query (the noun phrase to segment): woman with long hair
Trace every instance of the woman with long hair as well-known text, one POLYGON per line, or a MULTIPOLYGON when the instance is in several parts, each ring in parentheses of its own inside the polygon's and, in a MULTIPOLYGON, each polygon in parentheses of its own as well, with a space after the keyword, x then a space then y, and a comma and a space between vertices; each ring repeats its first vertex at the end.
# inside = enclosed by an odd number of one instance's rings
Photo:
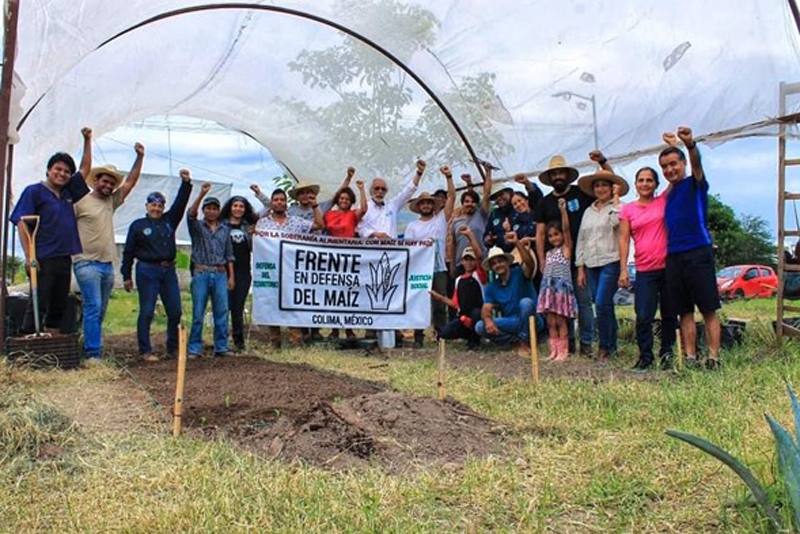
POLYGON ((236 350, 241 351, 245 349, 244 332, 244 310, 252 279, 251 266, 252 242, 252 232, 258 217, 249 201, 242 196, 237 195, 230 198, 225 204, 220 213, 220 219, 228 222, 230 229, 230 238, 232 242, 234 254, 234 275, 235 285, 233 290, 229 291, 229 308, 231 316, 232 334, 236 350))

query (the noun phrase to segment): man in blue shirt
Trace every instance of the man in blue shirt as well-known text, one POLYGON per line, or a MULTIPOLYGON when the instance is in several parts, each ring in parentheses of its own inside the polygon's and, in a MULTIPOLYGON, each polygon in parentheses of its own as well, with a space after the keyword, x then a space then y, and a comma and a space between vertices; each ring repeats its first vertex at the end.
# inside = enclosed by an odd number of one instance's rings
POLYGON ((715 260, 711 237, 707 225, 707 203, 709 186, 703 171, 700 155, 690 128, 683 126, 678 129, 677 135, 687 148, 691 164, 692 175, 686 175, 686 156, 677 146, 675 134, 665 133, 663 138, 671 146, 659 154, 659 162, 665 177, 671 185, 666 204, 665 217, 668 235, 668 251, 666 269, 666 280, 668 292, 672 297, 675 313, 680 315, 681 328, 688 365, 697 364, 694 310, 696 305, 703 316, 707 341, 710 353, 706 362, 707 369, 715 369, 719 367, 720 323, 716 312, 720 307, 716 278, 715 260))
POLYGON ((175 233, 185 211, 192 188, 190 171, 183 169, 180 173, 182 183, 170 209, 164 213, 166 198, 159 192, 153 192, 148 195, 146 202, 147 217, 135 220, 129 228, 124 250, 121 270, 125 290, 129 292, 133 289, 132 274, 133 260, 137 258, 136 269, 136 282, 139 298, 139 314, 137 324, 137 333, 139 353, 147 361, 158 361, 159 357, 153 353, 150 341, 150 329, 154 314, 156 299, 160 296, 167 314, 167 340, 166 345, 168 356, 174 357, 178 348, 178 327, 181 316, 181 297, 175 265, 176 250, 175 233))
POLYGON ((233 264, 234 260, 233 246, 230 238, 230 225, 225 221, 219 221, 220 201, 215 197, 205 197, 211 188, 212 183, 206 182, 201 187, 200 193, 188 210, 187 222, 192 243, 192 271, 191 290, 193 307, 191 332, 188 343, 189 358, 196 358, 201 356, 203 349, 202 333, 204 316, 208 301, 211 300, 214 323, 214 348, 216 356, 230 356, 228 348, 228 291, 233 290, 235 285, 233 264), (197 217, 201 201, 204 216, 201 221, 197 217))
POLYGON ((537 297, 531 280, 535 275, 536 267, 528 246, 530 238, 513 241, 522 259, 522 265, 512 265, 514 259, 513 255, 504 252, 498 247, 493 247, 483 265, 485 270, 491 269, 496 277, 484 290, 484 303, 481 312, 481 320, 475 325, 475 332, 480 336, 501 344, 518 343, 518 350, 523 353, 528 351, 527 343, 530 339, 529 326, 529 317, 535 313, 537 297), (498 310, 502 316, 493 318, 493 310, 498 310))
MULTIPOLYGON (((82 251, 73 205, 90 192, 84 180, 91 168, 91 145, 92 129, 83 127, 83 155, 78 172, 71 155, 61 152, 54 154, 48 161, 45 181, 25 187, 9 219, 14 224, 18 226, 21 244, 26 258, 26 269, 38 269, 38 298, 39 310, 45 330, 53 332, 62 330, 62 320, 66 309, 71 280, 72 255, 82 251), (35 245, 36 262, 32 262, 30 231, 22 216, 39 215, 39 223, 35 245)), ((33 315, 29 308, 24 327, 26 331, 31 331, 33 315)))

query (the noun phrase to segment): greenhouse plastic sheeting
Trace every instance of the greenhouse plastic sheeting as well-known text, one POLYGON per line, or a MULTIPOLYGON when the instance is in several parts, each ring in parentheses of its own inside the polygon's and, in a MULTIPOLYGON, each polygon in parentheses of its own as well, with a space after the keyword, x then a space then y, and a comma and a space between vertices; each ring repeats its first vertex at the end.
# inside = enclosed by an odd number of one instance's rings
MULTIPOLYGON (((596 143, 611 156, 659 145, 661 132, 686 123, 701 135, 740 127, 777 116, 779 83, 800 81, 797 31, 787 0, 559 1, 479 0, 466 1, 256 1, 249 6, 282 7, 313 15, 340 25, 373 41, 416 74, 451 112, 478 156, 497 164, 501 175, 544 168, 551 154, 562 153, 572 162, 583 162, 596 143)), ((107 43, 114 36, 155 16, 204 4, 178 0, 21 0, 14 98, 20 111, 27 114, 15 152, 14 189, 42 177, 47 156, 56 150, 80 151, 80 127, 90 124, 98 135, 152 115, 184 115, 214 120, 226 127, 247 133, 266 147, 294 176, 335 185, 348 165, 355 165, 362 176, 383 175, 396 184, 412 175, 414 158, 426 157, 432 165, 451 164, 459 171, 477 173, 464 143, 429 94, 396 63, 373 47, 322 22, 222 1, 211 9, 181 14, 138 27, 107 43)), ((775 134, 774 125, 747 134, 775 134)))

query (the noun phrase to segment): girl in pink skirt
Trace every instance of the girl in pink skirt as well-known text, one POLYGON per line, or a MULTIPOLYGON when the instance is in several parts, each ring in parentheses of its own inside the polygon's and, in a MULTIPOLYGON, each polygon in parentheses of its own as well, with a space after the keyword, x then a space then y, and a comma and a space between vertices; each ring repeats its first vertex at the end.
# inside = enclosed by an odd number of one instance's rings
POLYGON ((572 282, 570 263, 572 243, 565 200, 560 198, 558 202, 562 222, 554 221, 548 224, 546 228, 546 236, 552 248, 546 253, 546 264, 544 268, 537 308, 537 313, 546 313, 549 334, 550 354, 546 361, 564 361, 569 357, 567 319, 576 317, 577 311, 577 303, 572 282))

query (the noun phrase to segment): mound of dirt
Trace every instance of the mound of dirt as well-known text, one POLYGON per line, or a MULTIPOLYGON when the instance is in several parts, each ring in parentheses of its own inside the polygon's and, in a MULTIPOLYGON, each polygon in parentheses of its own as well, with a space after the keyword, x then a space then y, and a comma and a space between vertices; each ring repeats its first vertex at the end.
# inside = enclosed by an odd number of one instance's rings
MULTIPOLYGON (((316 465, 337 469, 347 469, 372 463, 381 465, 393 472, 434 464, 452 466, 470 458, 502 453, 501 427, 497 424, 454 402, 441 402, 431 398, 414 397, 396 392, 384 391, 380 385, 302 365, 277 363, 251 357, 190 360, 187 366, 183 420, 186 428, 203 434, 231 439, 246 448, 289 460, 301 459, 316 465)), ((147 391, 169 412, 173 406, 176 376, 176 361, 162 361, 152 364, 136 363, 129 368, 136 382, 147 391)))
POLYGON ((413 397, 398 392, 382 392, 377 394, 361 395, 338 402, 320 401, 297 417, 283 417, 271 428, 251 437, 255 445, 265 447, 269 454, 290 459, 301 458, 316 464, 338 468, 349 468, 373 462, 379 463, 391 471, 401 471, 414 466, 449 465, 461 463, 468 458, 500 453, 502 429, 498 424, 473 412, 467 408, 452 402, 441 402, 431 398, 413 397))

